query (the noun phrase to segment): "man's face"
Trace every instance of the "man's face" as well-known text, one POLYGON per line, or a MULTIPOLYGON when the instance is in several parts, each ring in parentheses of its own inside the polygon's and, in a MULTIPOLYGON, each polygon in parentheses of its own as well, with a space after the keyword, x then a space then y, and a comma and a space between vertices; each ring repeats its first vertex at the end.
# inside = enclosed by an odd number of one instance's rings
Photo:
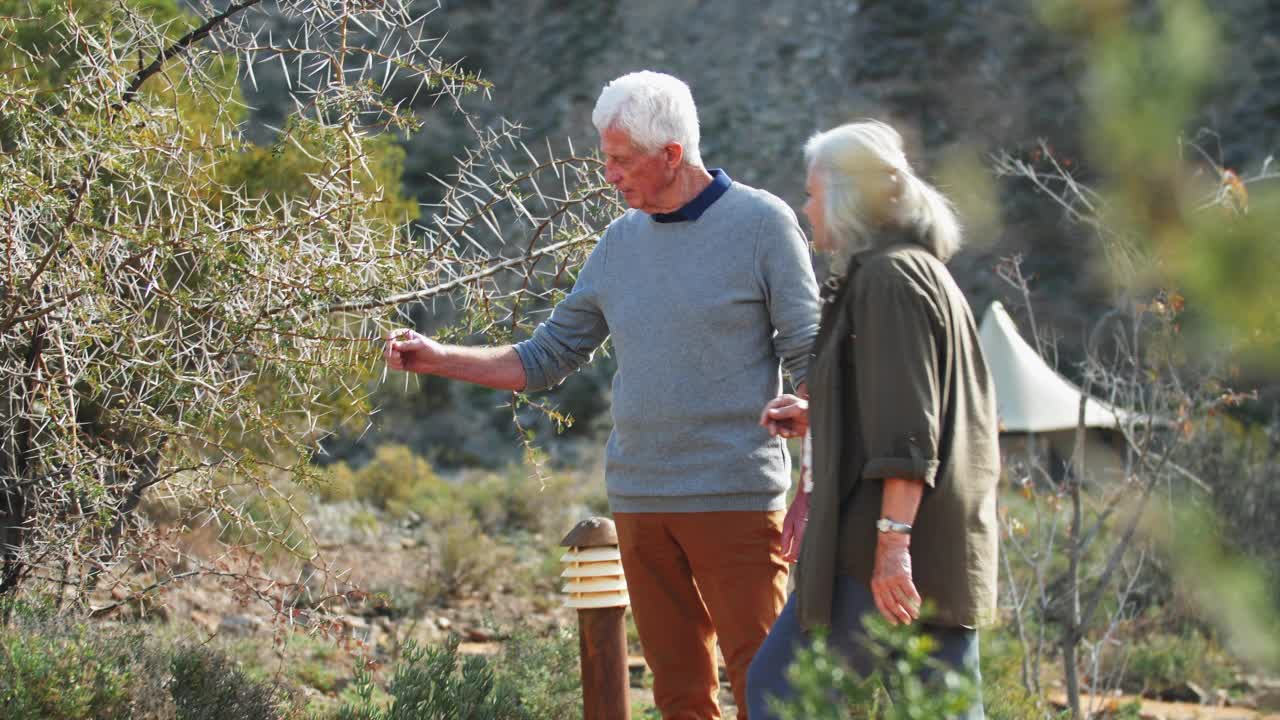
POLYGON ((607 128, 601 134, 601 151, 605 159, 605 179, 620 192, 628 206, 650 214, 673 210, 661 204, 675 178, 675 170, 679 163, 681 151, 678 144, 671 144, 653 153, 647 153, 633 144, 627 131, 615 128, 607 128))

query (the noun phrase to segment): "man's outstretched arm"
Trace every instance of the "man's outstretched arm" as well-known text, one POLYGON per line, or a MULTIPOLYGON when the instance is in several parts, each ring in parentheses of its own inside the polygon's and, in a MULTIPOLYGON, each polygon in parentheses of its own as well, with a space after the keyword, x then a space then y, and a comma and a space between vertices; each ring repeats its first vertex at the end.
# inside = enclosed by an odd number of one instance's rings
POLYGON ((395 331, 388 339, 384 352, 384 359, 390 369, 423 374, 430 374, 477 384, 501 390, 521 391, 528 385, 524 366, 513 346, 485 347, 472 347, 441 344, 410 329, 395 331))

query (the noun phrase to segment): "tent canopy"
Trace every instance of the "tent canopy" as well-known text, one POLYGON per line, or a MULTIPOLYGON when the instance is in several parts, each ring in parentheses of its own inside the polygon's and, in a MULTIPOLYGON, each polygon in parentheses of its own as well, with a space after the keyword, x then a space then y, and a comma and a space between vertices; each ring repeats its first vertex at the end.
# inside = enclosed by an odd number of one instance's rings
MULTIPOLYGON (((1082 391, 1050 367, 1022 337, 1013 321, 997 300, 989 306, 980 324, 979 333, 982 350, 996 387, 998 412, 1003 432, 1041 433, 1072 429, 1077 426, 1082 391)), ((1128 412, 1091 397, 1086 401, 1085 426, 1095 428, 1117 428, 1131 416, 1128 412)))

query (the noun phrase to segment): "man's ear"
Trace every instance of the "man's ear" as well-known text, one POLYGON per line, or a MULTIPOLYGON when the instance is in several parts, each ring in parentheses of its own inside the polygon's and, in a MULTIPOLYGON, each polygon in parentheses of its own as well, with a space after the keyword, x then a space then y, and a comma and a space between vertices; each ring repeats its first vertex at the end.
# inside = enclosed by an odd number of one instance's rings
POLYGON ((671 142, 664 146, 663 150, 666 163, 672 169, 679 167, 683 162, 683 148, 681 144, 676 142, 671 142))

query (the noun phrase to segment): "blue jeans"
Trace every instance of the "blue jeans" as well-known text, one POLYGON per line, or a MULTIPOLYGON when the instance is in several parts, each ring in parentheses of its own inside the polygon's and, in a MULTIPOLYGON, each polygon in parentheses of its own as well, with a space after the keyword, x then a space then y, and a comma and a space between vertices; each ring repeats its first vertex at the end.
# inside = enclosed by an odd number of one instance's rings
MULTIPOLYGON (((768 698, 789 699, 794 694, 784 674, 795 658, 796 651, 811 641, 798 622, 794 592, 749 666, 747 678, 747 697, 748 715, 753 720, 775 720, 777 716, 769 710, 768 698)), ((829 648, 847 661, 853 671, 864 677, 873 672, 876 659, 867 646, 862 620, 865 615, 878 613, 870 590, 857 580, 846 576, 837 576, 828 641, 829 648)), ((953 720, 984 720, 980 689, 979 648, 977 631, 972 629, 923 625, 922 630, 936 639, 939 647, 934 658, 973 678, 979 690, 978 696, 968 711, 953 720)))

